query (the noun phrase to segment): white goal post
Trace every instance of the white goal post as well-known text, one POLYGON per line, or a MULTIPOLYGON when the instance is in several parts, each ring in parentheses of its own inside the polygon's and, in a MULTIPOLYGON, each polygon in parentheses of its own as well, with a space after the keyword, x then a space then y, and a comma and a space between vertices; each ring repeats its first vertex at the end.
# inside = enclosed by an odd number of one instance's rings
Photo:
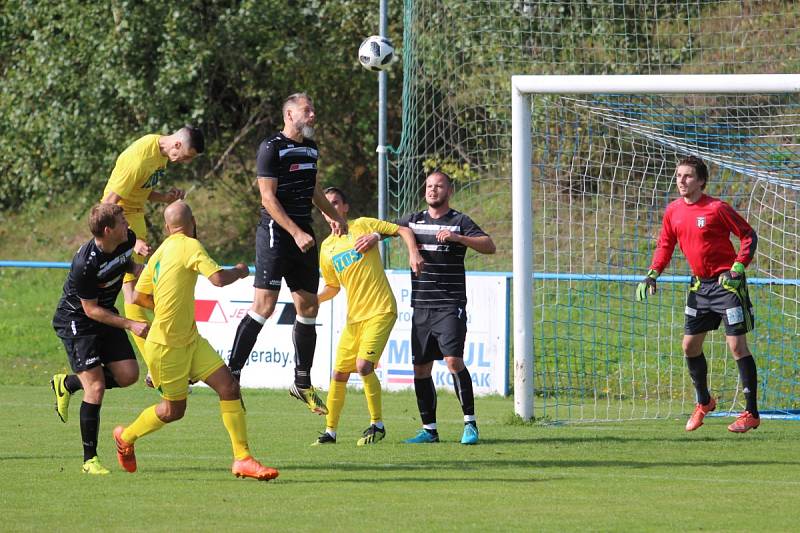
MULTIPOLYGON (((512 170, 513 260, 513 331, 514 353, 514 393, 515 413, 524 420, 530 420, 534 415, 534 346, 533 317, 534 265, 532 198, 532 97, 536 95, 585 95, 614 94, 670 95, 799 93, 800 89, 800 75, 769 74, 759 75, 577 75, 561 76, 521 75, 511 76, 512 96, 512 170)), ((642 264, 642 272, 648 265, 642 264)))

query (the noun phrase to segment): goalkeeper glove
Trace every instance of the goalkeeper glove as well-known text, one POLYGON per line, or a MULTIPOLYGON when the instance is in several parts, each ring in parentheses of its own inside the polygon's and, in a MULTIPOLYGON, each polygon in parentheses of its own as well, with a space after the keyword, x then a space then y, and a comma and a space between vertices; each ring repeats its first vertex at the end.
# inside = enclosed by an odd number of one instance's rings
POLYGON ((656 270, 650 269, 648 272, 646 277, 637 285, 636 294, 636 300, 641 301, 646 300, 648 291, 650 295, 655 295, 657 288, 656 280, 659 274, 656 270))
POLYGON ((745 278, 744 274, 745 268, 743 264, 735 261, 729 272, 723 272, 718 279, 718 283, 725 289, 736 293, 740 290, 744 283, 745 278))

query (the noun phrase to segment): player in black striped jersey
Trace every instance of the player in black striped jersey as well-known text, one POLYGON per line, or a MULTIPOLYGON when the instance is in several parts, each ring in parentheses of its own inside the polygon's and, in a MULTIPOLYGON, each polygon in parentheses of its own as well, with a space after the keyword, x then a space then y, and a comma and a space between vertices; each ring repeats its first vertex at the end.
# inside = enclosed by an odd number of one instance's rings
POLYGON ((347 224, 326 198, 317 180, 318 149, 314 141, 315 109, 311 99, 306 93, 296 93, 287 98, 283 106, 284 127, 282 131, 264 140, 257 152, 257 175, 262 207, 256 239, 255 292, 253 305, 238 326, 229 363, 230 370, 237 379, 250 355, 262 326, 274 311, 283 278, 291 290, 297 315, 293 330, 293 340, 295 348, 295 378, 290 394, 304 402, 313 413, 326 414, 327 409, 312 385, 310 375, 316 343, 315 323, 319 305, 317 295, 319 280, 318 250, 311 224, 313 204, 330 218, 333 234, 338 235, 347 234, 347 224))
POLYGON ((89 218, 89 225, 93 238, 81 246, 73 259, 52 323, 55 330, 64 345, 73 374, 56 374, 50 382, 56 399, 56 410, 63 423, 67 421, 70 395, 78 390, 84 390, 80 413, 80 424, 84 453, 83 472, 91 474, 107 474, 108 470, 101 465, 97 457, 97 440, 100 410, 105 390, 117 387, 125 387, 137 382, 139 370, 133 349, 125 332, 126 328, 139 337, 146 337, 149 327, 147 323, 127 319, 119 315, 115 303, 123 284, 123 276, 128 272, 137 277, 143 268, 131 258, 137 236, 129 229, 121 206, 114 204, 99 204, 92 208, 89 218))
POLYGON ((434 361, 444 359, 452 376, 455 390, 463 411, 465 424, 461 444, 475 444, 479 440, 474 408, 474 396, 471 376, 463 361, 463 352, 467 328, 465 272, 464 260, 468 247, 483 254, 494 254, 495 246, 491 238, 467 215, 450 208, 449 202, 453 191, 452 179, 445 172, 435 171, 426 178, 425 198, 428 209, 407 215, 398 221, 399 225, 409 227, 413 231, 426 267, 418 276, 412 272, 412 292, 411 303, 413 310, 411 342, 415 392, 423 426, 419 433, 404 442, 411 443, 439 442, 436 421, 436 390, 431 374, 434 361))

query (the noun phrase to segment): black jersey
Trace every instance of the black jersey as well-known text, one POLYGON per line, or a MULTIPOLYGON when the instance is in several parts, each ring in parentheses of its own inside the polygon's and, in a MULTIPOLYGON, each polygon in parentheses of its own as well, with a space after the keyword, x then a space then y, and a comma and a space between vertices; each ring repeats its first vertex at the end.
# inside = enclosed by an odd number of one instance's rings
POLYGON ((120 245, 111 253, 102 252, 92 239, 81 246, 72 260, 70 271, 63 286, 62 294, 53 319, 53 326, 57 332, 63 331, 68 336, 76 336, 96 334, 103 325, 87 317, 80 300, 98 300, 98 305, 116 313, 115 302, 122 287, 124 274, 128 271, 136 238, 134 231, 128 230, 128 240, 120 245))
MULTIPOLYGON (((307 222, 311 221, 312 199, 316 183, 318 152, 316 143, 308 138, 299 143, 285 136, 280 132, 262 141, 257 152, 257 178, 273 178, 278 180, 276 195, 278 200, 288 216, 295 222, 307 222)), ((271 220, 271 216, 262 205, 261 209, 262 219, 266 221, 271 220)))
POLYGON ((451 208, 445 215, 437 219, 432 218, 427 210, 407 215, 398 221, 398 225, 409 227, 414 233, 420 253, 425 263, 423 270, 419 276, 412 275, 412 287, 411 306, 419 308, 442 308, 465 307, 467 302, 465 282, 465 273, 464 258, 468 247, 452 242, 437 243, 436 234, 441 230, 450 230, 451 232, 467 236, 483 236, 487 235, 470 217, 451 208))

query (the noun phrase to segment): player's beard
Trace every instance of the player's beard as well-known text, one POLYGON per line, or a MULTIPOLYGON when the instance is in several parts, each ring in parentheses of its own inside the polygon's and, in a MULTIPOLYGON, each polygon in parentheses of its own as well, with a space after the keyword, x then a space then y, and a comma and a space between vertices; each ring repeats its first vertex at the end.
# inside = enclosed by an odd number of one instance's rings
POLYGON ((440 198, 441 199, 433 200, 426 200, 428 206, 436 209, 437 208, 441 207, 445 202, 445 200, 440 198))
POLYGON ((311 139, 313 140, 315 135, 315 128, 312 126, 305 124, 303 124, 301 128, 301 132, 304 138, 311 139))

